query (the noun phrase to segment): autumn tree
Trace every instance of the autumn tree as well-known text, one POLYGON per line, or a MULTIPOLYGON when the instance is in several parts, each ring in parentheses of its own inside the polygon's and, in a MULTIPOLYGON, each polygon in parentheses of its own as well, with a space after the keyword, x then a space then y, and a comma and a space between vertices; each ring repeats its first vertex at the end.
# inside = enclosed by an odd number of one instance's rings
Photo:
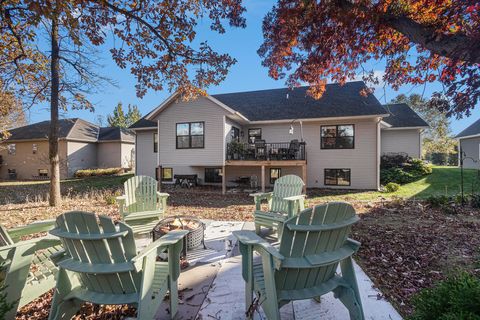
POLYGON ((136 105, 128 105, 128 111, 125 113, 123 110, 123 106, 121 102, 119 102, 113 111, 111 115, 108 115, 107 120, 109 126, 114 127, 127 128, 137 121, 141 118, 141 114, 136 105))
POLYGON ((430 128, 426 129, 423 133, 423 145, 422 149, 424 154, 431 154, 435 153, 450 154, 455 152, 456 141, 452 138, 452 134, 450 128, 450 122, 445 113, 435 108, 431 108, 428 100, 418 94, 412 94, 408 96, 403 94, 401 94, 391 101, 393 103, 406 103, 429 124, 430 128))
POLYGON ((10 136, 9 130, 26 124, 26 120, 25 115, 21 101, 16 98, 14 94, 7 92, 0 91, 0 143, 6 139, 10 136))
POLYGON ((107 40, 113 39, 110 51, 113 59, 120 68, 128 68, 137 80, 136 89, 138 97, 143 97, 148 90, 177 90, 186 98, 205 93, 207 87, 221 82, 226 76, 228 69, 236 61, 227 54, 217 53, 206 41, 197 42, 195 29, 199 20, 210 19, 212 31, 225 32, 224 22, 228 21, 231 26, 244 27, 245 21, 242 15, 245 9, 241 6, 241 0, 194 1, 190 0, 170 1, 111 1, 45 0, 39 1, 5 0, 0 2, 0 79, 8 91, 14 91, 19 98, 26 98, 21 93, 33 93, 28 97, 37 103, 46 101, 50 104, 51 128, 49 137, 51 172, 50 205, 60 204, 59 164, 58 149, 58 119, 59 109, 80 108, 94 109, 86 93, 97 85, 91 72, 100 68, 87 68, 96 61, 84 50, 92 46, 106 45, 107 40))
POLYGON ((259 50, 264 66, 268 67, 270 76, 276 79, 287 77, 288 86, 296 86, 303 82, 312 84, 309 93, 318 99, 324 92, 327 79, 342 83, 358 77, 359 71, 371 89, 363 90, 362 94, 372 90, 373 86, 382 80, 396 89, 405 84, 420 86, 438 80, 445 89, 435 94, 430 104, 450 116, 468 115, 478 102, 480 93, 480 1, 420 0, 279 0, 265 18, 263 24, 264 42, 259 50), (386 65, 383 79, 379 79, 371 68, 367 68, 366 63, 372 60, 384 61, 386 65))

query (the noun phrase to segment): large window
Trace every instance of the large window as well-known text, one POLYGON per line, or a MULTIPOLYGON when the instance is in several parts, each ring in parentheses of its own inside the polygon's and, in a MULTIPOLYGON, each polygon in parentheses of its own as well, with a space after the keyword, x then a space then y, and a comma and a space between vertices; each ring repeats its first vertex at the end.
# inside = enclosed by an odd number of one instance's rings
POLYGON ((176 148, 179 149, 200 148, 204 148, 204 122, 193 122, 189 123, 177 123, 176 128, 176 148))
POLYGON ((7 148, 8 150, 8 154, 11 155, 15 155, 16 153, 16 144, 8 144, 7 148))
POLYGON ((354 149, 354 125, 334 125, 332 126, 321 126, 321 149, 354 149))
POLYGON ((157 153, 158 151, 158 133, 154 133, 153 136, 153 149, 154 153, 157 153))
POLYGON ((270 168, 270 184, 274 184, 277 179, 281 177, 281 169, 279 168, 270 168))
POLYGON ((262 138, 262 132, 261 128, 254 128, 252 129, 248 129, 248 138, 250 143, 254 143, 256 139, 257 140, 261 140, 262 138))
POLYGON ((324 184, 327 185, 346 186, 350 186, 351 184, 351 170, 349 169, 325 169, 324 172, 324 184))
POLYGON ((222 169, 220 168, 205 168, 205 183, 221 183, 222 181, 222 169))
POLYGON ((162 166, 162 181, 173 181, 173 168, 163 168, 162 166))

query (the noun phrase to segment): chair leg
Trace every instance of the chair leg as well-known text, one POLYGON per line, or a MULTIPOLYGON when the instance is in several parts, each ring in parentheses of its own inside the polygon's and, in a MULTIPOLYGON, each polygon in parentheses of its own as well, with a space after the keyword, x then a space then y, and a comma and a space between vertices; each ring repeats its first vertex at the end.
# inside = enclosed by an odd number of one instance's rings
POLYGON ((254 311, 250 308, 252 308, 253 298, 253 284, 249 282, 245 282, 245 306, 246 318, 249 319, 253 319, 253 315, 254 311))
POLYGON ((170 314, 172 319, 174 318, 178 310, 178 290, 177 281, 173 281, 169 280, 170 303, 170 314))
POLYGON ((255 233, 258 235, 260 235, 261 231, 261 227, 260 225, 255 223, 255 233))
POLYGON ((71 292, 73 287, 72 282, 74 282, 72 278, 73 275, 69 275, 67 271, 63 269, 60 269, 57 276, 57 282, 52 303, 52 305, 49 316, 49 320, 71 319, 80 309, 82 302, 78 300, 74 299, 65 300, 65 297, 71 292))
POLYGON ((342 278, 345 280, 349 287, 341 287, 337 288, 335 292, 335 296, 339 298, 344 305, 348 308, 351 319, 360 320, 364 320, 365 318, 363 308, 356 278, 353 266, 353 262, 351 256, 341 261, 340 265, 342 274, 342 278))

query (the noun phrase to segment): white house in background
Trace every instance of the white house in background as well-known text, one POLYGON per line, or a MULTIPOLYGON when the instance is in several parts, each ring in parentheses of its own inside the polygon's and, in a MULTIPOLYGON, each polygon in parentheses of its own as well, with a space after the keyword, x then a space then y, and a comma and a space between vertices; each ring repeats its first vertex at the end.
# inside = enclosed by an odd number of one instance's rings
POLYGON ((422 132, 430 126, 413 110, 405 103, 399 104, 390 104, 384 105, 384 107, 390 115, 382 120, 381 140, 381 150, 382 154, 395 153, 404 153, 414 158, 421 158, 422 154, 422 132))
POLYGON ((463 152, 465 157, 464 164, 464 168, 473 168, 477 169, 480 168, 480 119, 479 119, 456 136, 458 140, 459 145, 459 149, 463 152))
POLYGON ((233 186, 252 176, 256 177, 262 189, 274 183, 275 179, 282 175, 291 174, 299 175, 309 187, 323 187, 365 189, 379 189, 379 164, 381 152, 410 152, 418 156, 421 149, 411 151, 410 146, 420 144, 420 129, 416 118, 410 123, 408 117, 402 117, 405 107, 385 109, 373 95, 362 96, 360 92, 366 85, 362 82, 351 82, 344 85, 328 84, 322 99, 316 100, 306 94, 308 87, 278 89, 210 95, 186 102, 177 93, 171 96, 159 106, 131 127, 136 133, 136 174, 155 176, 157 166, 161 167, 162 181, 172 181, 175 174, 196 174, 202 184, 221 184, 224 193, 227 186, 233 186), (388 137, 396 147, 392 148, 387 144, 382 144, 383 134, 388 129, 388 137), (391 124, 386 120, 393 114, 392 118, 403 119, 391 124), (411 139, 410 143, 396 143, 405 139, 411 139), (409 135, 411 130, 417 135, 409 135), (410 128, 401 131, 401 127, 410 128), (396 134, 400 139, 394 140, 396 134))

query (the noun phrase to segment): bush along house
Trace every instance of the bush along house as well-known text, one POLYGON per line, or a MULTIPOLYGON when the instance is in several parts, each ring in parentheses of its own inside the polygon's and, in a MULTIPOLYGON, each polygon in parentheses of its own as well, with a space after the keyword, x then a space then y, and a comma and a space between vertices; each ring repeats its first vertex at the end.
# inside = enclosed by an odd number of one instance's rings
POLYGON ((154 176, 160 173, 162 182, 174 182, 177 175, 196 175, 200 184, 222 185, 223 193, 230 186, 255 185, 264 190, 282 175, 293 174, 300 176, 309 188, 321 188, 376 189, 380 187, 379 167, 381 153, 407 153, 414 157, 421 156, 421 131, 428 126, 415 112, 406 105, 382 106, 372 93, 365 96, 359 94, 366 85, 361 82, 348 82, 344 85, 329 84, 321 99, 316 100, 307 95, 307 87, 275 89, 202 96, 190 101, 184 101, 179 94, 175 93, 131 127, 136 133, 136 174, 154 176))

